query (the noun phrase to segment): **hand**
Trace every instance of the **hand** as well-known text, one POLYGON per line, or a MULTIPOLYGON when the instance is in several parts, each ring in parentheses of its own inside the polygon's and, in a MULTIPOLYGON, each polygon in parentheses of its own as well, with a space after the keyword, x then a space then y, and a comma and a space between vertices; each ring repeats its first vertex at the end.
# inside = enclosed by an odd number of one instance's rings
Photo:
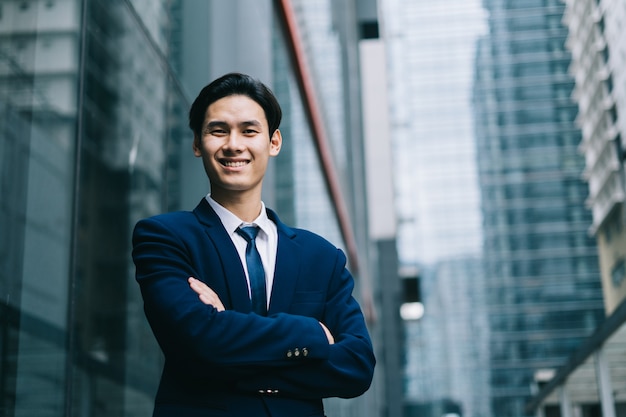
POLYGON ((190 288, 198 294, 200 299, 204 304, 211 305, 216 308, 220 312, 225 310, 225 309, 221 301, 216 293, 202 281, 198 280, 193 277, 189 277, 188 281, 190 288))
POLYGON ((325 333, 327 338, 330 345, 334 344, 334 338, 329 330, 323 323, 319 322, 325 333))

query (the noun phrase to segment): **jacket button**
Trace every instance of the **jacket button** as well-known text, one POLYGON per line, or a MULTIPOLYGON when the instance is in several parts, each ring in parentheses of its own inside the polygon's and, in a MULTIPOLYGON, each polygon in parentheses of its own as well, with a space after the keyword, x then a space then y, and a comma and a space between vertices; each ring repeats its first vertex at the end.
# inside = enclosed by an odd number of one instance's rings
POLYGON ((308 356, 308 350, 307 348, 303 348, 302 351, 303 356, 306 356, 304 357, 308 356))
POLYGON ((287 357, 289 358, 293 357, 291 356, 293 355, 291 350, 288 350, 287 353, 287 357))
POLYGON ((300 356, 300 352, 298 348, 297 347, 294 351, 294 355, 295 357, 299 357, 300 356))

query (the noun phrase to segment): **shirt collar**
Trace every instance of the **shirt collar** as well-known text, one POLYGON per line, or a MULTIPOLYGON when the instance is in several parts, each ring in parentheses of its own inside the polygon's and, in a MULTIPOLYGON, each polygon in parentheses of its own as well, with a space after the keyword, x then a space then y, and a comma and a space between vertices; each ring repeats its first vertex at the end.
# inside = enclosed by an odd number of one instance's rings
POLYGON ((267 236, 271 226, 271 221, 267 215, 265 204, 261 201, 262 205, 260 215, 251 223, 244 222, 234 214, 214 200, 209 194, 206 198, 207 201, 216 213, 220 219, 227 232, 231 235, 235 233, 237 228, 243 225, 245 226, 254 225, 258 226, 267 236))

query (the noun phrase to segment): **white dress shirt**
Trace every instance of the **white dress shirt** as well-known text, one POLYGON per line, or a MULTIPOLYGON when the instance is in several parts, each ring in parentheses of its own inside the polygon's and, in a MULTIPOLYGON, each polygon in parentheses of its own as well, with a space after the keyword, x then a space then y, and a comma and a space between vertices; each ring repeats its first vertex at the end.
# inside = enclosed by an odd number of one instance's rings
POLYGON ((247 244, 246 240, 235 231, 240 227, 247 226, 258 226, 260 230, 255 240, 257 249, 260 254, 266 277, 267 307, 269 309, 270 300, 273 283, 277 252, 278 237, 276 224, 268 218, 263 201, 260 215, 251 223, 244 222, 234 214, 211 198, 210 194, 205 198, 218 216, 234 244, 236 248, 245 271, 248 287, 249 297, 251 294, 250 285, 245 256, 247 244))

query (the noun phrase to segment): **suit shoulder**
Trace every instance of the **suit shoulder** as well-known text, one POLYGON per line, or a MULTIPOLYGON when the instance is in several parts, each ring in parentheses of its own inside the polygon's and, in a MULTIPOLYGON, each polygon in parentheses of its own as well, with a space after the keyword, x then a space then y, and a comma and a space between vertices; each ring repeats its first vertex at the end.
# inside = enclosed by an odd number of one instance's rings
POLYGON ((317 267, 324 265, 336 267, 345 267, 347 260, 345 253, 334 244, 325 238, 311 231, 303 229, 292 229, 295 234, 294 240, 301 248, 302 259, 317 267))
POLYGON ((135 227, 141 224, 156 223, 165 226, 175 225, 179 227, 188 224, 195 222, 195 217, 192 212, 188 211, 174 211, 176 212, 171 212, 159 214, 142 219, 137 222, 135 227))
POLYGON ((293 228, 294 234, 295 232, 296 239, 304 244, 324 250, 336 251, 340 249, 337 246, 325 238, 318 234, 308 230, 304 229, 293 228))

